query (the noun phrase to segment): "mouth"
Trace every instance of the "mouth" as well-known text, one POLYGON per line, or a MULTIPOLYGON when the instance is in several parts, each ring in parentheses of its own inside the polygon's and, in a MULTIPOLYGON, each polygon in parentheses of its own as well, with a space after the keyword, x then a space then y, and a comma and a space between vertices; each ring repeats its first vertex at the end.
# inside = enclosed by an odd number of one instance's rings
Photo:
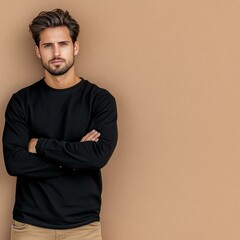
POLYGON ((64 62, 64 60, 62 59, 53 59, 55 60, 51 60, 50 63, 54 65, 58 65, 64 62))

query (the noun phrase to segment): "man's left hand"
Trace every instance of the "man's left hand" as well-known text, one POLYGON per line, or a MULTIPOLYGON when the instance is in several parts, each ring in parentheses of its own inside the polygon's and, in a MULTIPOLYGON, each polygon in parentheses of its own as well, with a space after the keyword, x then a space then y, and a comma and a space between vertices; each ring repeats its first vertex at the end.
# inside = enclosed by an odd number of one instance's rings
POLYGON ((36 153, 36 147, 38 139, 37 138, 33 138, 29 141, 28 146, 28 151, 31 153, 36 153))

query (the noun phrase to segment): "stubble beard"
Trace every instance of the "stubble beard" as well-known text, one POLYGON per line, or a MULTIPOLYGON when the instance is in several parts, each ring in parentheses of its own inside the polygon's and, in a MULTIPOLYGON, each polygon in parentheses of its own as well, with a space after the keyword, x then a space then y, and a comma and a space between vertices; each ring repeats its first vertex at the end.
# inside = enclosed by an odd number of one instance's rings
MULTIPOLYGON (((75 61, 75 60, 74 56, 73 59, 67 63, 66 62, 64 59, 65 65, 61 67, 62 66, 59 66, 51 67, 50 61, 51 63, 51 61, 59 59, 59 58, 54 59, 50 60, 48 64, 47 64, 42 61, 42 65, 44 69, 48 71, 51 75, 55 76, 59 76, 63 75, 69 71, 73 66, 75 61)), ((61 60, 63 60, 62 58, 61 60)))

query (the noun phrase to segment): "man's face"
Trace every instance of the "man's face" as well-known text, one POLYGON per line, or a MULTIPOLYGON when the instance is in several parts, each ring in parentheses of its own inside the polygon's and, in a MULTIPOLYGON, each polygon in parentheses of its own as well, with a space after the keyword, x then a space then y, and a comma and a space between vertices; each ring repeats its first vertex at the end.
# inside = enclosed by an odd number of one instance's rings
POLYGON ((65 74, 66 72, 74 66, 75 57, 78 53, 79 49, 78 42, 72 43, 72 40, 69 34, 69 29, 65 26, 60 27, 54 27, 48 28, 44 30, 40 33, 40 39, 39 46, 40 47, 36 46, 36 52, 39 58, 41 59, 42 65, 51 75, 58 76, 65 74))

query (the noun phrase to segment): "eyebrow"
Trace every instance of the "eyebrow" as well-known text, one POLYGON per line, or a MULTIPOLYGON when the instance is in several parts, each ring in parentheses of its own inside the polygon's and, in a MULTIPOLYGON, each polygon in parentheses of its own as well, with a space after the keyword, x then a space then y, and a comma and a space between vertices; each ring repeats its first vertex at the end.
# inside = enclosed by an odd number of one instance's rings
MULTIPOLYGON (((49 42, 45 42, 41 44, 43 46, 47 45, 51 45, 55 43, 49 42)), ((71 41, 61 41, 56 43, 58 43, 59 44, 64 43, 68 43, 71 41)))

